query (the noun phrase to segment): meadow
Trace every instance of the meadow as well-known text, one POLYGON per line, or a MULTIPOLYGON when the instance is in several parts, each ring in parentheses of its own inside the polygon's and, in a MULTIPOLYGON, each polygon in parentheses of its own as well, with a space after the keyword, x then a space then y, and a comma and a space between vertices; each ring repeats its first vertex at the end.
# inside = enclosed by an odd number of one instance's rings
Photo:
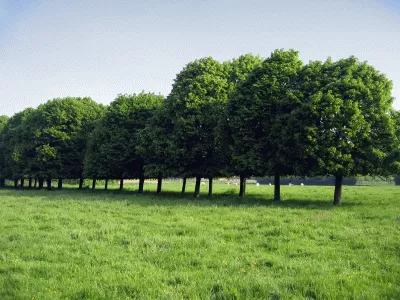
POLYGON ((339 208, 332 205, 333 187, 301 186, 282 186, 282 203, 273 203, 273 187, 248 185, 246 198, 242 200, 237 197, 238 187, 219 184, 214 185, 215 196, 207 197, 207 187, 202 185, 201 198, 192 198, 193 182, 188 183, 186 195, 179 195, 180 183, 169 182, 163 185, 163 194, 154 194, 156 183, 145 183, 146 192, 140 195, 134 191, 137 185, 127 185, 125 191, 119 192, 115 183, 110 190, 79 190, 68 188, 61 191, 14 190, 10 189, 0 190, 0 299, 400 299, 400 186, 344 186, 343 203, 339 208))

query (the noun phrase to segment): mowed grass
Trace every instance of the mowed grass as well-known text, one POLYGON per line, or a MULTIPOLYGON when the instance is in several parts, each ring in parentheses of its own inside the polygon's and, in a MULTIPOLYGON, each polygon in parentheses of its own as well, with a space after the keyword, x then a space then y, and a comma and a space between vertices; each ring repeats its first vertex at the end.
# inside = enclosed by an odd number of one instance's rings
MULTIPOLYGON (((282 186, 282 203, 272 203, 273 187, 248 185, 247 197, 242 201, 236 197, 237 186, 215 185, 215 196, 209 197, 203 193, 199 199, 192 198, 193 183, 189 183, 186 196, 179 196, 180 183, 164 183, 164 194, 108 191, 73 190, 53 191, 26 191, 0 190, 0 299, 400 299, 400 188, 395 186, 379 187, 344 187, 342 207, 332 206, 333 187, 282 186)), ((153 191, 156 184, 146 183, 145 189, 153 191)), ((202 185, 202 193, 208 189, 202 185)))

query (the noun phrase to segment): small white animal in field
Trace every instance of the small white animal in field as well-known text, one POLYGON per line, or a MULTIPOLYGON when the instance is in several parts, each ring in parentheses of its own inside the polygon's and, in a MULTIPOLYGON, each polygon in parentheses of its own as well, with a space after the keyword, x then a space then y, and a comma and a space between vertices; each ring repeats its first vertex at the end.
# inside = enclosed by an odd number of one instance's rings
POLYGON ((301 186, 304 186, 304 183, 301 183, 301 186))
POLYGON ((269 183, 269 186, 271 186, 271 183, 269 183))
POLYGON ((201 182, 201 185, 205 185, 205 182, 201 182))
POLYGON ((287 184, 290 186, 292 186, 292 183, 287 184))
POLYGON ((261 185, 257 182, 256 185, 257 186, 261 185))

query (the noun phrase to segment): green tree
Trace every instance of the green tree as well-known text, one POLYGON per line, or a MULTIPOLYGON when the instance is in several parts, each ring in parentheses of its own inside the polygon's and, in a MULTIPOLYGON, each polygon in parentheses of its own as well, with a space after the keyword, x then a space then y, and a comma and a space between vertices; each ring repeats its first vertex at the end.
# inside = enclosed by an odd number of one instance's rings
POLYGON ((9 118, 7 117, 9 116, 1 115, 0 118, 0 130, 3 131, 7 123, 9 118))
MULTIPOLYGON (((115 179, 119 178, 123 181, 123 172, 112 166, 112 160, 107 158, 107 151, 104 149, 111 138, 110 132, 106 129, 106 117, 104 116, 103 118, 99 119, 96 123, 94 130, 88 135, 88 139, 85 150, 84 165, 84 177, 93 179, 93 183, 92 187, 94 190, 96 181, 99 178, 110 178, 115 179)), ((82 182, 80 182, 80 188, 82 188, 82 182)), ((106 111, 105 115, 108 113, 106 111)))
POLYGON ((17 187, 18 180, 21 179, 21 185, 24 186, 24 179, 26 176, 30 176, 29 167, 30 160, 33 155, 31 140, 32 132, 28 125, 35 112, 31 107, 21 112, 17 113, 10 118, 4 129, 5 155, 5 171, 6 177, 14 179, 14 185, 16 189, 17 187))
POLYGON ((400 185, 400 111, 394 110, 392 112, 392 116, 395 124, 397 141, 396 140, 397 146, 392 153, 389 158, 389 164, 393 174, 394 174, 395 183, 396 185, 400 185))
POLYGON ((5 138, 5 129, 7 125, 9 117, 5 116, 0 116, 0 188, 5 186, 5 182, 6 176, 5 171, 6 167, 5 163, 6 149, 7 142, 5 138))
POLYGON ((89 98, 69 98, 51 100, 46 103, 41 105, 31 113, 30 117, 26 119, 23 127, 25 134, 24 138, 20 142, 15 144, 14 155, 18 154, 23 159, 24 171, 30 177, 35 177, 39 178, 39 188, 41 188, 43 183, 43 179, 47 179, 47 185, 50 190, 52 178, 59 178, 59 183, 58 187, 62 188, 62 178, 81 178, 83 171, 83 155, 86 143, 88 133, 93 130, 94 123, 102 114, 103 110, 103 106, 98 104, 89 98))
POLYGON ((179 176, 181 172, 176 164, 174 164, 172 159, 178 150, 176 149, 172 138, 171 140, 173 126, 172 121, 166 112, 165 106, 161 106, 154 114, 152 118, 147 123, 144 129, 138 133, 138 141, 136 146, 136 150, 139 155, 143 157, 144 161, 144 166, 145 176, 148 178, 158 178, 157 194, 161 192, 162 182, 162 178, 179 176))
POLYGON ((197 60, 188 64, 176 77, 172 90, 165 103, 166 112, 171 120, 173 127, 171 136, 173 148, 169 153, 174 153, 172 160, 180 171, 183 177, 196 177, 196 183, 194 196, 199 197, 200 181, 202 177, 208 178, 210 183, 209 188, 209 194, 212 194, 212 181, 214 177, 219 175, 221 170, 220 158, 221 156, 221 149, 216 138, 218 128, 217 124, 223 114, 227 99, 230 86, 228 80, 229 66, 218 62, 210 57, 197 60))
POLYGON ((62 157, 62 175, 66 178, 78 178, 82 181, 83 177, 84 157, 84 153, 89 135, 94 129, 96 123, 103 115, 105 111, 105 107, 102 105, 95 102, 89 98, 81 98, 74 101, 67 102, 64 109, 73 119, 64 124, 64 128, 59 128, 62 130, 66 130, 70 137, 65 140, 64 149, 62 157))
POLYGON ((139 140, 138 136, 140 131, 143 130, 156 110, 160 108, 164 100, 163 96, 150 93, 143 93, 136 95, 119 95, 109 106, 103 118, 99 122, 90 139, 86 153, 85 166, 85 174, 100 178, 110 179, 137 178, 140 180, 139 187, 139 192, 143 192, 143 185, 145 176, 144 169, 144 159, 136 150, 139 140))
POLYGON ((309 133, 306 142, 310 144, 308 155, 315 161, 314 174, 330 174, 336 177, 335 182, 334 204, 338 206, 341 202, 342 186, 343 177, 359 175, 388 175, 388 157, 396 147, 396 140, 394 122, 390 112, 393 100, 391 93, 392 84, 387 78, 365 62, 359 62, 354 56, 334 62, 329 59, 326 63, 312 62, 303 70, 302 79, 302 88, 304 104, 299 117, 303 120, 303 125, 309 133))
POLYGON ((231 146, 232 156, 232 164, 238 171, 242 178, 251 175, 270 175, 275 176, 275 190, 274 201, 280 201, 280 176, 297 174, 301 168, 303 158, 294 138, 300 124, 299 120, 293 118, 293 113, 302 105, 296 92, 298 75, 303 66, 296 51, 277 50, 249 74, 246 80, 240 82, 236 90, 232 95, 228 104, 228 110, 229 122, 232 134, 232 142, 231 146))
POLYGON ((234 143, 234 138, 236 135, 236 131, 240 126, 241 120, 233 118, 231 118, 231 112, 228 110, 233 108, 232 103, 232 98, 236 97, 238 87, 242 85, 248 78, 251 73, 257 68, 261 67, 263 60, 261 57, 250 54, 246 54, 230 61, 224 63, 228 65, 229 70, 228 81, 230 86, 227 105, 225 107, 224 113, 219 123, 217 135, 219 146, 222 150, 221 152, 220 163, 223 168, 223 173, 228 176, 239 175, 240 179, 240 188, 239 197, 245 197, 246 178, 255 172, 246 168, 242 168, 243 166, 236 163, 232 156, 233 152, 232 147, 234 143), (239 122, 235 124, 231 122, 239 122))

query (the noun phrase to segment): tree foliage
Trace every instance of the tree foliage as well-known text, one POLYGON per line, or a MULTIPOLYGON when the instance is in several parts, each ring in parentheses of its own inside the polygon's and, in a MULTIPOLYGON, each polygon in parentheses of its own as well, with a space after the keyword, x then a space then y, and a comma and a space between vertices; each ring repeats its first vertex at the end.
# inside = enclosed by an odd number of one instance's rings
POLYGON ((199 178, 204 177, 212 178, 220 173, 221 167, 220 163, 221 149, 216 139, 217 125, 224 111, 225 104, 227 100, 230 86, 228 80, 229 67, 209 57, 194 61, 188 64, 177 76, 171 92, 166 101, 165 106, 166 112, 171 120, 173 127, 171 137, 174 151, 169 151, 170 153, 174 152, 173 161, 181 171, 181 175, 186 176, 192 176, 198 178, 196 187, 198 188, 199 178))
MULTIPOLYGON (((324 63, 314 62, 307 66, 303 73, 302 89, 304 97, 304 103, 301 115, 303 126, 307 128, 309 135, 308 142, 312 143, 310 155, 315 159, 314 173, 335 175, 338 180, 344 176, 367 175, 387 175, 387 157, 396 146, 395 129, 393 119, 390 114, 392 103, 391 91, 392 85, 387 78, 365 62, 360 62, 353 57, 335 62, 329 60, 324 63)), ((340 204, 340 194, 335 199, 336 204, 340 204)))
POLYGON ((144 158, 144 166, 145 176, 150 178, 169 177, 176 177, 183 172, 182 171, 177 163, 173 159, 178 151, 172 137, 173 131, 173 126, 171 118, 167 113, 164 105, 155 111, 153 117, 148 121, 143 130, 139 131, 136 149, 137 153, 144 158))
POLYGON ((32 133, 28 140, 33 147, 34 158, 29 171, 32 175, 49 178, 78 178, 82 177, 84 152, 88 134, 93 130, 94 124, 102 115, 104 108, 89 98, 59 98, 51 100, 46 103, 41 105, 35 110, 31 119, 27 124, 28 130, 32 133))
POLYGON ((396 184, 400 184, 400 111, 392 110, 392 116, 395 128, 396 138, 395 144, 397 145, 388 157, 387 161, 387 165, 389 165, 388 169, 390 173, 395 174, 397 175, 396 180, 396 184))
POLYGON ((3 154, 3 162, 4 164, 3 173, 5 177, 14 179, 22 177, 28 172, 33 154, 31 150, 31 145, 29 140, 31 133, 27 125, 35 110, 28 108, 21 112, 17 113, 9 119, 3 128, 2 135, 2 144, 1 146, 3 154))
POLYGON ((6 177, 5 168, 6 170, 6 165, 7 145, 7 141, 5 133, 5 129, 6 129, 9 118, 6 116, 0 116, 0 187, 4 185, 4 180, 6 177))
POLYGON ((94 179, 109 179, 140 178, 139 191, 143 189, 144 177, 159 178, 158 191, 161 191, 161 178, 171 176, 196 177, 195 197, 199 195, 200 178, 209 178, 209 194, 212 194, 212 178, 223 176, 240 176, 240 196, 244 195, 246 178, 250 176, 275 176, 275 201, 280 199, 280 176, 295 176, 332 175, 336 177, 334 204, 340 204, 343 177, 361 175, 386 176, 400 173, 400 113, 392 108, 391 83, 385 76, 366 63, 351 57, 334 62, 330 59, 324 62, 313 61, 304 66, 296 51, 275 50, 266 60, 249 54, 221 63, 210 57, 192 61, 176 76, 171 92, 165 100, 163 96, 149 93, 118 96, 106 109, 89 98, 73 98, 53 99, 35 109, 29 108, 9 118, 0 116, 0 185, 4 184, 4 178, 14 179, 17 187, 18 179, 31 178, 47 179, 50 183, 52 178, 65 178, 81 178, 85 175, 94 179))
POLYGON ((100 178, 140 178, 144 176, 144 158, 137 153, 136 148, 139 142, 139 132, 144 129, 147 123, 153 115, 156 110, 160 108, 164 100, 164 96, 147 93, 142 93, 137 95, 119 95, 110 105, 105 113, 103 118, 99 121, 89 140, 85 161, 85 175, 100 178))
POLYGON ((235 143, 240 141, 236 140, 237 134, 242 134, 243 129, 240 125, 242 120, 235 118, 237 112, 237 108, 234 103, 240 104, 238 99, 240 94, 239 90, 245 83, 254 70, 258 68, 262 65, 263 59, 258 56, 254 56, 250 54, 246 54, 234 59, 230 62, 226 62, 229 68, 228 82, 230 86, 229 90, 228 101, 225 107, 224 113, 219 123, 217 137, 222 146, 220 146, 223 150, 221 159, 224 165, 225 173, 230 174, 241 174, 252 175, 254 172, 253 167, 249 168, 243 167, 244 166, 236 161, 237 155, 236 150, 242 151, 234 148, 235 143), (233 158, 232 154, 236 155, 233 158))
MULTIPOLYGON (((297 80, 298 74, 302 67, 302 63, 296 51, 290 51, 276 50, 274 53, 248 75, 247 79, 239 83, 238 87, 230 99, 228 107, 230 124, 233 140, 231 145, 232 157, 232 163, 235 167, 246 175, 270 175, 277 176, 297 174, 302 160, 294 137, 300 121, 293 118, 293 112, 301 107, 301 103, 297 97, 297 80)), ((280 200, 278 189, 275 199, 280 200)))

